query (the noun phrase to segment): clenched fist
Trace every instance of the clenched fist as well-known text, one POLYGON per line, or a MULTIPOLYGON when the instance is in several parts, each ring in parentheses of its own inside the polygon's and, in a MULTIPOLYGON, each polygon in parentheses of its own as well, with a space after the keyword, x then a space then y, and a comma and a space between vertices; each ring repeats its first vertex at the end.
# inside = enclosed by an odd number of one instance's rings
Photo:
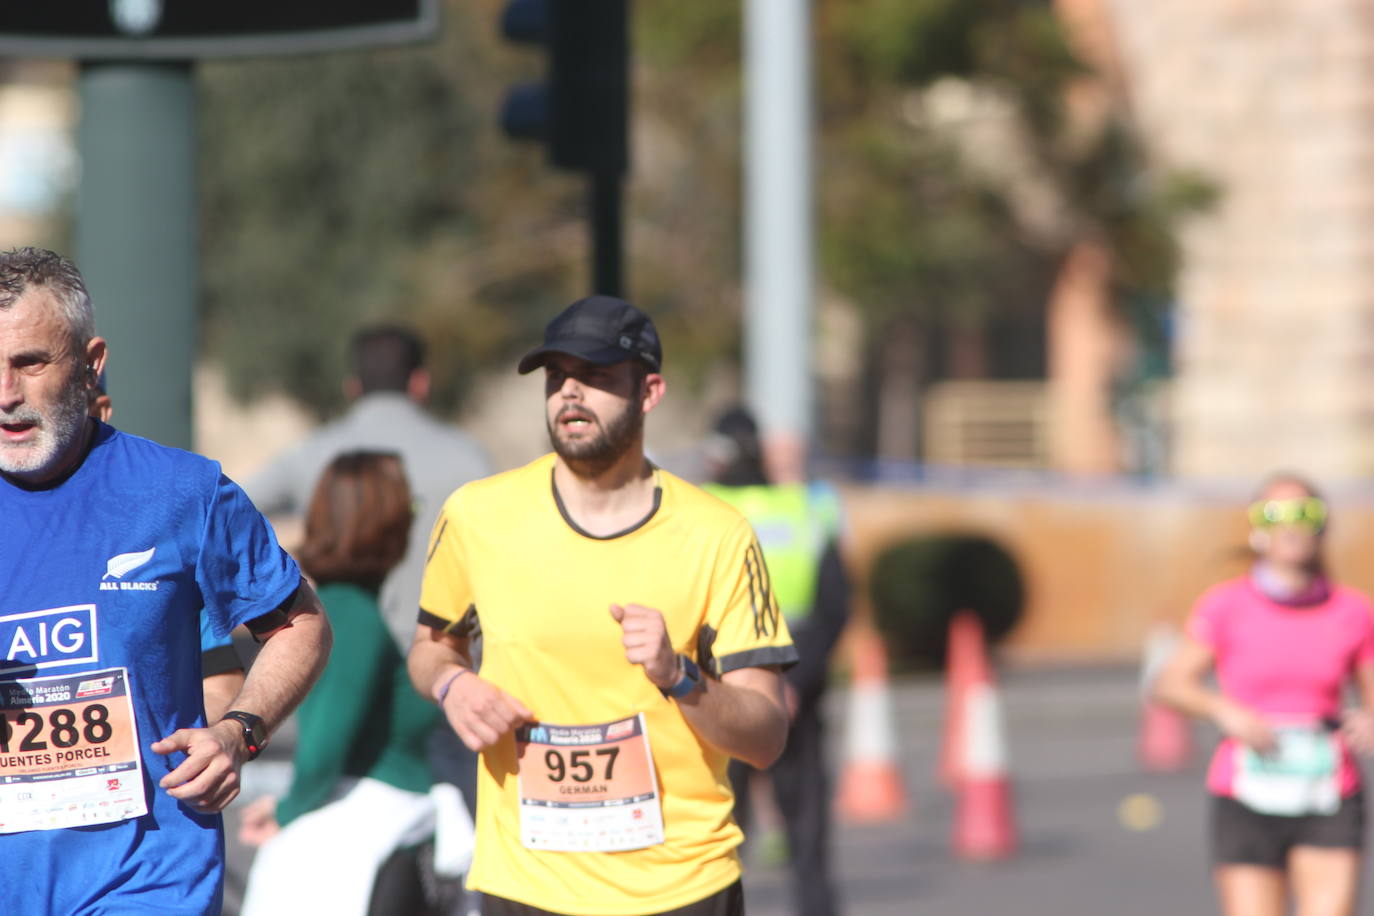
POLYGON ((534 720, 534 714, 518 699, 479 677, 474 671, 464 671, 451 682, 448 692, 440 707, 456 734, 471 751, 479 752, 494 745, 518 726, 534 720))
POLYGON ((663 690, 673 687, 681 677, 680 662, 667 633, 666 624, 659 610, 635 604, 609 606, 611 615, 622 628, 622 639, 627 661, 642 666, 648 679, 663 690))

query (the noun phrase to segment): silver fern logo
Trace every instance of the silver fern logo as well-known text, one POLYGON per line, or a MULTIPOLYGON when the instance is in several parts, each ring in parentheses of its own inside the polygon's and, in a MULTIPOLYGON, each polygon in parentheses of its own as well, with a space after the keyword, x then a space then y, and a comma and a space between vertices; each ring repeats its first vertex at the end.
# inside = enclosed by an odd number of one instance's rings
POLYGON ((107 570, 103 579, 120 579, 128 573, 148 563, 154 555, 157 548, 153 547, 144 551, 119 554, 110 558, 107 563, 107 570))
POLYGON ((163 0, 109 0, 110 16, 118 29, 128 35, 141 36, 152 32, 160 22, 163 11, 163 0))

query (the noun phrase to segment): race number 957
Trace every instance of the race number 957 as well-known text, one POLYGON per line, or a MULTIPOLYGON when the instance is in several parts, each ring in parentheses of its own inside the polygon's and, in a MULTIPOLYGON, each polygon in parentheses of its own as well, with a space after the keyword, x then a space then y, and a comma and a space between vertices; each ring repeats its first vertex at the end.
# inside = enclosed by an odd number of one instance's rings
POLYGON ((615 746, 598 748, 594 751, 586 749, 574 750, 564 752, 552 747, 544 752, 544 763, 548 770, 547 777, 549 781, 559 783, 569 778, 576 782, 587 783, 596 777, 596 766, 604 762, 604 770, 601 779, 610 782, 613 778, 614 767, 620 748, 615 746))

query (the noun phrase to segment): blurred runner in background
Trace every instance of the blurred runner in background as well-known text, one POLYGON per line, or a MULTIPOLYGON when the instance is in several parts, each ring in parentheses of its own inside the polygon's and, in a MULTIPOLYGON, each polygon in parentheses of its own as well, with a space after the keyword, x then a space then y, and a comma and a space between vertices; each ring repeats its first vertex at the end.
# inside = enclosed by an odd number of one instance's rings
POLYGON ((1356 910, 1364 830, 1364 802, 1360 772, 1350 752, 1374 752, 1374 608, 1363 594, 1329 581, 1321 552, 1329 509, 1312 485, 1297 476, 1283 474, 1266 481, 1249 511, 1254 565, 1247 575, 1212 587, 1194 605, 1184 642, 1153 685, 1156 698, 1186 713, 1214 722, 1224 734, 1208 772, 1207 787, 1212 797, 1211 849, 1222 910, 1228 916, 1282 916, 1290 892, 1303 916, 1347 916, 1356 910), (1360 706, 1343 710, 1343 691, 1353 680, 1360 706), (1208 687, 1207 677, 1214 669, 1219 689, 1208 687))
MULTIPOLYGON (((791 719, 786 749, 767 773, 786 828, 787 848, 793 876, 794 909, 801 916, 831 916, 838 910, 830 862, 830 786, 825 767, 822 709, 830 655, 848 619, 850 590, 840 548, 841 510, 837 494, 825 484, 773 484, 767 477, 757 423, 746 409, 734 406, 717 418, 706 454, 714 482, 704 488, 739 509, 751 523, 765 555, 775 595, 793 637, 801 661, 784 674, 784 690, 791 719)), ((730 773, 736 796, 736 818, 748 834, 752 818, 750 783, 753 769, 737 759, 731 762, 730 773)))
POLYGON ((382 621, 377 598, 382 581, 404 554, 413 510, 400 459, 394 454, 358 451, 338 456, 325 468, 307 515, 305 540, 299 552, 302 568, 314 579, 335 631, 334 651, 320 679, 298 710, 299 733, 290 788, 284 798, 261 797, 243 812, 239 838, 247 845, 263 845, 250 872, 242 916, 326 912, 335 916, 425 916, 429 911, 416 850, 435 833, 436 817, 425 745, 439 717, 435 709, 412 690, 402 657, 382 621))
MULTIPOLYGON (((492 470, 486 453, 470 434, 432 417, 424 408, 431 386, 424 343, 411 328, 395 324, 378 324, 359 329, 350 342, 351 373, 342 386, 352 405, 342 417, 326 425, 245 482, 245 491, 267 516, 304 513, 323 469, 339 453, 361 449, 399 453, 415 504, 406 553, 382 585, 380 600, 382 617, 403 656, 410 646, 419 600, 427 539, 445 498, 464 483, 488 475, 492 470)), ((430 741, 430 759, 436 780, 456 786, 462 793, 471 817, 476 817, 477 758, 448 728, 436 728, 430 741)), ((465 903, 456 898, 445 912, 465 912, 465 903)), ((448 890, 449 896, 461 899, 461 889, 455 882, 448 890)), ((473 662, 481 663, 479 645, 473 662)))

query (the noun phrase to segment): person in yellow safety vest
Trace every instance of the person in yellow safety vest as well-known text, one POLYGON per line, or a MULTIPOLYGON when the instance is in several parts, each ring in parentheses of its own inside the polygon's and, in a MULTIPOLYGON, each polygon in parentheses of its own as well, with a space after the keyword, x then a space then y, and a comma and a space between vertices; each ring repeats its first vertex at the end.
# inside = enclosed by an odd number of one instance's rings
MULTIPOLYGON (((795 911, 802 916, 833 916, 838 910, 829 853, 829 781, 824 764, 822 709, 829 657, 848 619, 850 589, 840 550, 842 514, 837 492, 823 483, 773 484, 765 471, 757 423, 747 409, 735 406, 718 417, 706 453, 713 481, 703 488, 739 509, 752 524, 763 551, 772 590, 792 633, 801 661, 782 675, 791 720, 786 748, 769 772, 777 805, 784 818, 789 851, 795 911)), ((730 774, 736 796, 736 818, 748 835, 750 825, 749 765, 732 760, 730 774)))

